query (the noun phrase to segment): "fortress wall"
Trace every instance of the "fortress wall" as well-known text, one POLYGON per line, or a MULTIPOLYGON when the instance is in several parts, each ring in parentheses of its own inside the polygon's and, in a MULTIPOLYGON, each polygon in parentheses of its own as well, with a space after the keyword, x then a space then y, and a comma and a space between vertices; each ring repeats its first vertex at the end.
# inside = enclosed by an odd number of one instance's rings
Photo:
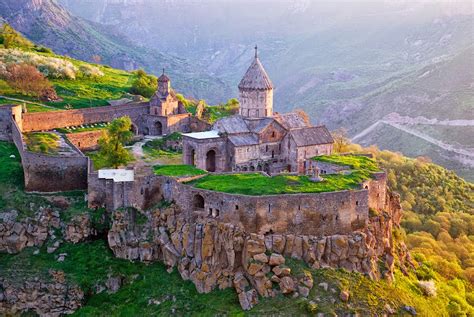
POLYGON ((109 106, 70 110, 33 113, 27 113, 23 114, 23 132, 50 130, 56 128, 61 128, 71 126, 109 121, 119 117, 129 115, 134 121, 140 116, 148 112, 148 103, 137 103, 118 106, 109 106))
POLYGON ((356 230, 362 230, 367 226, 369 205, 369 191, 365 189, 323 193, 256 196, 239 195, 199 189, 179 182, 172 178, 150 174, 136 177, 134 182, 120 183, 114 183, 109 180, 98 179, 97 173, 89 175, 89 207, 104 206, 109 210, 113 210, 123 207, 132 207, 143 210, 151 207, 162 199, 175 202, 185 213, 187 218, 191 219, 204 218, 213 218, 221 222, 231 223, 242 226, 247 232, 260 233, 278 233, 309 234, 318 236, 350 233, 356 230), (199 195, 204 201, 203 209, 197 202, 199 195))
POLYGON ((12 141, 12 121, 16 121, 21 130, 21 125, 22 105, 4 105, 0 107, 0 140, 7 141, 12 141))
POLYGON ((92 150, 97 148, 99 138, 102 136, 103 132, 102 130, 97 130, 95 131, 89 131, 74 133, 70 133, 66 134, 67 139, 78 148, 82 151, 83 150, 92 150))
POLYGON ((52 156, 39 153, 28 152, 25 148, 21 132, 17 124, 13 120, 12 138, 20 154, 24 172, 25 190, 37 192, 51 192, 87 189, 87 174, 88 158, 78 153, 77 156, 70 157, 60 156, 52 156))
POLYGON ((387 185, 387 174, 384 172, 373 173, 373 178, 364 182, 362 185, 362 188, 367 189, 369 193, 369 208, 380 211, 386 209, 387 185))
POLYGON ((301 194, 262 196, 251 196, 231 194, 198 189, 188 185, 175 182, 169 185, 173 191, 170 198, 163 189, 165 199, 175 201, 184 211, 191 211, 194 215, 189 216, 217 218, 218 221, 240 224, 247 232, 264 233, 268 232, 321 235, 346 234, 365 227, 368 219, 368 190, 357 190, 311 194, 301 194), (197 194, 204 198, 204 209, 197 208, 196 201, 197 194))

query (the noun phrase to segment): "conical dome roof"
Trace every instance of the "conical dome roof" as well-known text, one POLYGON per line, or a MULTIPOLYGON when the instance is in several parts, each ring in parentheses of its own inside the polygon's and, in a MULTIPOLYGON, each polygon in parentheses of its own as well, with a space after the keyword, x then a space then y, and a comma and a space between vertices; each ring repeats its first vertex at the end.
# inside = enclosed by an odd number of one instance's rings
POLYGON ((249 89, 266 90, 273 89, 273 85, 269 77, 260 61, 258 57, 255 58, 244 76, 240 82, 238 86, 239 89, 249 89))

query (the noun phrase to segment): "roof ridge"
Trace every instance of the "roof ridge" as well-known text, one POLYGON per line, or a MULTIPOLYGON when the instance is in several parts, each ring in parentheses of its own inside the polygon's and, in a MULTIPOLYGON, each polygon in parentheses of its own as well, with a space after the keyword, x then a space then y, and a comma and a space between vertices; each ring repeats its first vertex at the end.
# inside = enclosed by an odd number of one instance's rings
POLYGON ((273 89, 273 84, 270 79, 258 57, 255 57, 240 82, 238 86, 239 89, 259 89, 266 90, 273 89))

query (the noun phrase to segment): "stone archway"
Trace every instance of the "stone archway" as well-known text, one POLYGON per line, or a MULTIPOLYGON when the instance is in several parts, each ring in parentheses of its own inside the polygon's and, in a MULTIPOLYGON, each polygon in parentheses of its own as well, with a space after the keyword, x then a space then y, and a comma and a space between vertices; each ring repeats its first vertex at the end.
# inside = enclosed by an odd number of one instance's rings
POLYGON ((193 206, 194 210, 204 210, 204 206, 205 204, 204 199, 200 194, 196 194, 193 199, 193 206))
POLYGON ((160 121, 156 121, 158 122, 155 122, 155 126, 157 135, 162 135, 163 133, 163 126, 161 122, 160 121))
POLYGON ((207 152, 206 157, 206 170, 210 172, 215 172, 216 170, 216 152, 215 150, 211 150, 207 152))

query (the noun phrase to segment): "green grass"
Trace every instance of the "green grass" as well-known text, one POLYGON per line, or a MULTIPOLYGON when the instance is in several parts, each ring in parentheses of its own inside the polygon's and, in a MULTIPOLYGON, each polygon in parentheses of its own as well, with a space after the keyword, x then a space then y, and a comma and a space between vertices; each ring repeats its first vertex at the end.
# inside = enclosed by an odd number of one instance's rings
POLYGON ((193 166, 189 165, 159 165, 153 167, 155 175, 171 176, 180 177, 190 176, 194 176, 206 174, 206 172, 193 166))
POLYGON ((59 136, 53 133, 42 133, 29 133, 25 135, 25 142, 27 146, 28 151, 46 154, 56 154, 58 150, 59 146, 59 136))
POLYGON ((376 163, 373 159, 364 156, 346 155, 332 155, 328 156, 324 155, 325 156, 317 156, 313 158, 313 160, 328 163, 332 163, 332 164, 349 166, 351 169, 361 171, 368 172, 370 173, 380 171, 376 163))
POLYGON ((276 175, 278 176, 268 177, 258 173, 244 174, 234 174, 208 175, 189 183, 198 188, 229 193, 258 196, 263 195, 293 194, 300 193, 315 193, 345 190, 357 188, 362 181, 368 177, 359 171, 355 171, 348 175, 324 175, 324 180, 320 182, 311 182, 308 176, 276 175))
POLYGON ((101 123, 103 124, 91 125, 87 125, 82 127, 78 127, 74 129, 68 128, 58 128, 54 129, 58 132, 63 133, 77 133, 81 132, 94 131, 103 130, 105 129, 107 125, 106 123, 101 123))
POLYGON ((316 160, 341 165, 347 165, 352 169, 350 173, 346 174, 340 174, 324 175, 323 181, 317 182, 311 181, 309 177, 302 175, 298 176, 281 174, 276 176, 268 177, 259 173, 241 174, 211 174, 189 183, 198 188, 229 193, 241 194, 257 196, 262 195, 270 195, 304 193, 314 193, 338 191, 358 188, 361 182, 370 178, 373 172, 379 171, 379 169, 374 161, 370 158, 359 156, 319 156, 312 159, 316 160))
MULTIPOLYGON (((29 111, 33 112, 54 111, 54 108, 59 109, 64 109, 69 105, 75 108, 80 108, 102 106, 108 105, 107 100, 114 100, 122 98, 124 94, 129 91, 136 76, 129 72, 112 68, 105 66, 92 64, 105 74, 103 76, 95 78, 85 77, 79 77, 75 79, 49 79, 54 86, 58 95, 62 99, 59 101, 44 103, 47 105, 53 107, 52 109, 35 105, 27 105, 29 111)), ((35 102, 40 102, 37 98, 24 95, 10 87, 4 80, 0 80, 0 87, 1 95, 14 98, 35 102)), ((48 56, 67 60, 74 64, 77 68, 88 63, 63 56, 49 53, 33 52, 39 55, 48 56)), ((7 102, 11 104, 16 102, 7 102)))

